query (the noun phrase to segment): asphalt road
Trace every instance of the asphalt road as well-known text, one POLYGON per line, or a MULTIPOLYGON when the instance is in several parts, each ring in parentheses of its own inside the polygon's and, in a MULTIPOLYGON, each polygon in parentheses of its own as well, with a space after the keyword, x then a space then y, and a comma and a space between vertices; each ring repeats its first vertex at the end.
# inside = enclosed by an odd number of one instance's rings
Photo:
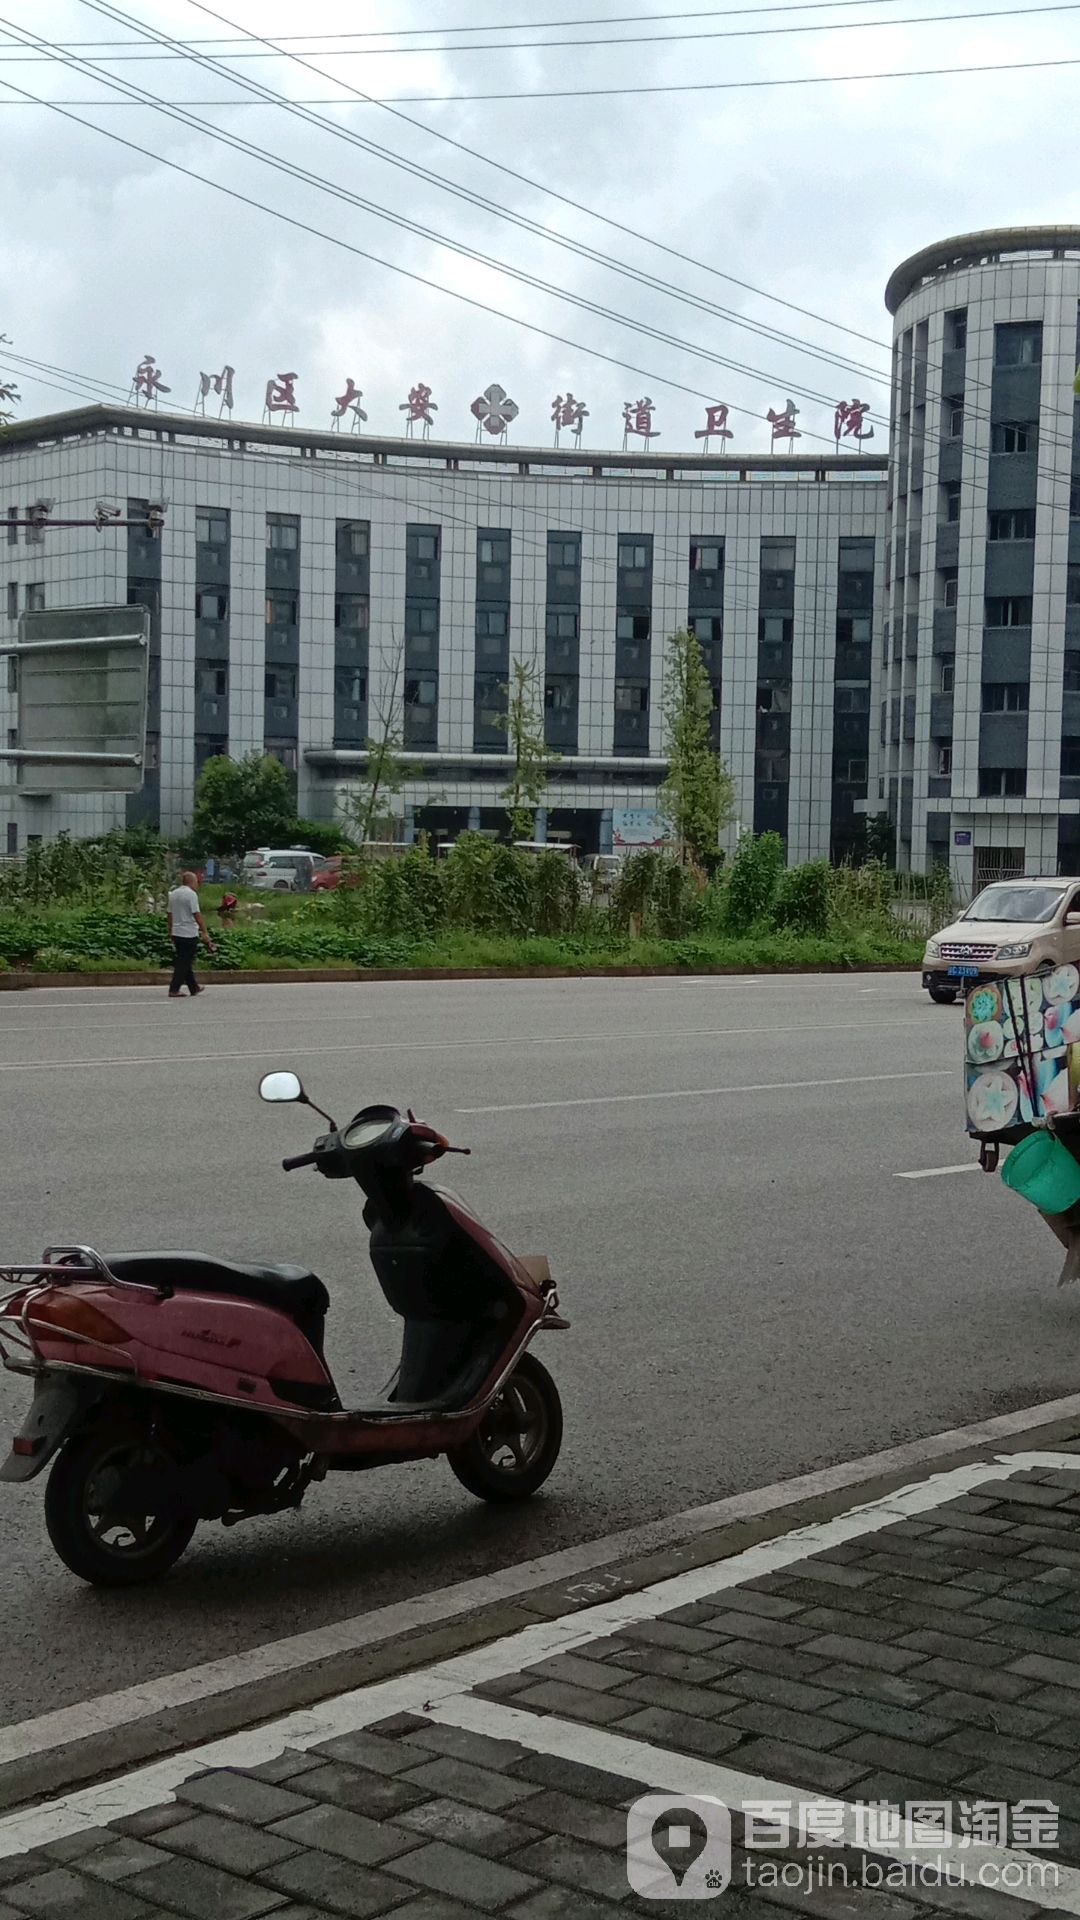
MULTIPOLYGON (((372 1099, 412 1105, 474 1154, 448 1163, 450 1180, 518 1251, 549 1253, 574 1327, 543 1342, 566 1403, 565 1452, 545 1494, 513 1513, 476 1504, 439 1462, 327 1480, 296 1515, 200 1531, 182 1563, 159 1587, 120 1596, 85 1589, 53 1559, 42 1520, 41 1483, 0 1490, 1 1719, 9 1721, 714 1498, 984 1416, 1075 1392, 1080 1382, 1080 1289, 1055 1290, 1058 1248, 1032 1209, 981 1173, 910 1181, 895 1176, 972 1158, 963 1128, 960 1013, 931 1006, 911 975, 748 980, 616 980, 216 987, 195 1007, 150 989, 79 989, 0 995, 0 1151, 4 1257, 30 1260, 48 1243, 88 1242, 107 1252, 159 1245, 308 1263, 327 1280, 334 1302, 328 1347, 344 1398, 379 1386, 393 1369, 398 1327, 373 1282, 355 1189, 279 1170, 281 1156, 305 1150, 318 1127, 302 1109, 263 1106, 254 1090, 265 1067, 295 1064, 315 1097, 341 1119, 372 1099)), ((0 1433, 19 1424, 28 1384, 0 1377, 0 1433)))

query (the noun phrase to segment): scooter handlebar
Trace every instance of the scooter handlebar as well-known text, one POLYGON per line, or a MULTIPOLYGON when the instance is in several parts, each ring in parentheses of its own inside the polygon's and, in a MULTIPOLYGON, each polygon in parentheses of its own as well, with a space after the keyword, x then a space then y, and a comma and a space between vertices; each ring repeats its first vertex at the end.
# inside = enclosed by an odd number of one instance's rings
POLYGON ((289 1171, 315 1164, 318 1156, 313 1152, 303 1154, 283 1159, 282 1164, 283 1170, 289 1171))

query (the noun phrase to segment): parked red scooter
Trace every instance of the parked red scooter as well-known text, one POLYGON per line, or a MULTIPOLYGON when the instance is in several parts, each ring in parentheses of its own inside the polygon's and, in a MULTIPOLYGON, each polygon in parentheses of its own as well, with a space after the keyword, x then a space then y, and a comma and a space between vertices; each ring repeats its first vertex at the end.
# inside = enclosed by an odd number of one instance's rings
MULTIPOLYGON (((72 1572, 98 1585, 128 1586, 161 1576, 184 1552, 199 1520, 237 1521, 298 1506, 309 1483, 327 1475, 445 1454, 456 1477, 474 1494, 496 1502, 529 1496, 546 1480, 559 1454, 563 1417, 554 1381, 528 1348, 538 1330, 566 1327, 546 1260, 518 1258, 501 1245, 458 1198, 415 1177, 453 1147, 431 1127, 388 1106, 370 1106, 339 1131, 333 1121, 309 1153, 282 1161, 285 1170, 314 1165, 327 1179, 354 1179, 364 1193, 372 1263, 387 1301, 404 1322, 400 1365, 380 1401, 344 1410, 322 1350, 328 1292, 315 1274, 295 1266, 242 1264, 193 1253, 136 1253, 106 1260, 87 1247, 47 1250, 39 1266, 0 1269, 0 1358, 6 1367, 35 1377, 35 1397, 0 1479, 29 1481, 55 1457, 44 1500, 52 1546, 72 1572)), ((312 1105, 295 1073, 274 1071, 259 1083, 262 1099, 312 1105)))

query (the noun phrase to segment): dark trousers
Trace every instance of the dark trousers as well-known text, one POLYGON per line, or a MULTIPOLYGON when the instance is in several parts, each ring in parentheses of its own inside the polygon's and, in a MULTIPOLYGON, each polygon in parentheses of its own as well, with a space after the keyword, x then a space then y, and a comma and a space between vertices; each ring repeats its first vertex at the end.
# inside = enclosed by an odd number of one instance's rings
POLYGON ((194 965, 195 957, 200 943, 197 935, 193 938, 183 938, 173 937, 172 943, 174 948, 175 958, 174 969, 169 991, 173 994, 179 994, 183 986, 187 986, 189 993, 194 994, 201 991, 195 978, 194 965))

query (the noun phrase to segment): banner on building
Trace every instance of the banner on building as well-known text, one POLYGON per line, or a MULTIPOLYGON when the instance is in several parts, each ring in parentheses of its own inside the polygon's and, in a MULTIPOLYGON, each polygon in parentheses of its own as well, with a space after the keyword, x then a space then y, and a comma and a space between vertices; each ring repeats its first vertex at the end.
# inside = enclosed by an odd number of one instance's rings
POLYGON ((639 851, 659 848, 665 844, 668 838, 668 827, 663 815, 654 809, 634 808, 615 808, 613 812, 613 846, 615 850, 639 851))

